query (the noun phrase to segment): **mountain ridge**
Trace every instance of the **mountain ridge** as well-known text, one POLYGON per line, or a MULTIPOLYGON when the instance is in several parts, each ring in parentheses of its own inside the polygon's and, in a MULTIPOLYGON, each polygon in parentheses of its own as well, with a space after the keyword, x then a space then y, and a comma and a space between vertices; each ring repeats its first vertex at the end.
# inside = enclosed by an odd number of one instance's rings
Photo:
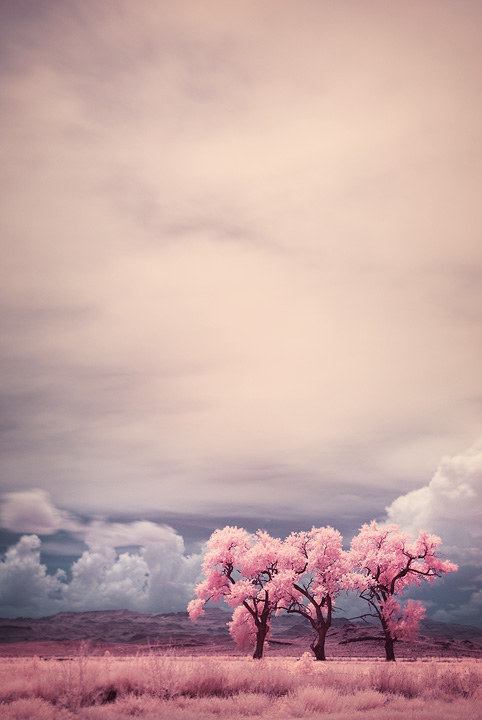
MULTIPOLYGON (((94 654, 110 651, 125 654, 148 648, 169 649, 182 653, 201 652, 239 654, 229 634, 230 613, 220 608, 207 608, 204 615, 193 623, 185 611, 156 614, 145 614, 126 609, 85 611, 66 611, 41 618, 0 618, 0 654, 38 654, 37 646, 48 645, 48 652, 54 655, 58 652, 75 652, 78 645, 89 643, 94 654)), ((482 657, 482 628, 423 619, 417 639, 413 643, 397 642, 397 656, 482 657)), ((377 625, 358 622, 341 617, 335 618, 327 637, 327 655, 378 656, 383 651, 381 632, 377 625)), ((283 614, 273 620, 270 647, 271 654, 298 654, 308 650, 312 635, 310 625, 301 616, 283 614)))

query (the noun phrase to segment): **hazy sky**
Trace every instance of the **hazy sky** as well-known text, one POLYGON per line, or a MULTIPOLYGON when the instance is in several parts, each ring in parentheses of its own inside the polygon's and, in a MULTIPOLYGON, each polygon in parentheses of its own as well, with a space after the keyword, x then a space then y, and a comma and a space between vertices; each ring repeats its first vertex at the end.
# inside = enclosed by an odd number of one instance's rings
POLYGON ((128 606, 153 611, 184 609, 199 569, 201 546, 215 527, 232 522, 279 533, 331 523, 349 539, 364 521, 390 519, 416 531, 422 526, 439 533, 462 569, 427 597, 432 618, 482 624, 481 490, 482 480, 481 265, 482 189, 482 4, 476 0, 175 0, 68 0, 1 0, 0 9, 1 366, 2 546, 0 614, 39 614, 64 609, 128 606))

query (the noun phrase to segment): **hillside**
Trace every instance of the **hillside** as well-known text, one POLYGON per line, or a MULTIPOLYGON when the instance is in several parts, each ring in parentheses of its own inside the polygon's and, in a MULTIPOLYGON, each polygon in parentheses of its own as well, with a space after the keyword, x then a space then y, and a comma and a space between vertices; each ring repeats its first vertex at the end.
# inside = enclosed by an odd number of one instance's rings
MULTIPOLYGON (((151 648, 185 654, 207 653, 240 654, 229 635, 227 624, 230 618, 229 614, 218 608, 211 608, 195 623, 191 622, 186 612, 151 615, 124 610, 83 612, 65 612, 52 616, 34 619, 30 618, 0 619, 0 656, 31 655, 58 656, 75 654, 86 649, 86 642, 90 653, 102 654, 107 650, 113 654, 128 655, 151 648)), ((397 657, 482 657, 482 628, 424 620, 418 638, 412 643, 399 642, 396 646, 397 657)), ((349 621, 343 618, 336 618, 328 636, 326 648, 328 657, 383 657, 383 646, 379 628, 349 621)), ((309 649, 311 634, 308 624, 299 616, 283 615, 275 619, 268 651, 270 655, 283 655, 298 656, 309 649)))

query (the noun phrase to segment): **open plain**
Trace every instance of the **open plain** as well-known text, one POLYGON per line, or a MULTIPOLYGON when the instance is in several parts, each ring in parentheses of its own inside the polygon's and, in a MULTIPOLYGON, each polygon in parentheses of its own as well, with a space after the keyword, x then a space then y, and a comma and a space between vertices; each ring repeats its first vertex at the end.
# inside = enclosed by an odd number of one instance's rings
POLYGON ((136 717, 152 720, 156 718, 178 718, 184 720, 205 720, 215 718, 240 719, 330 717, 330 720, 400 718, 415 720, 481 720, 482 663, 472 660, 453 662, 441 661, 388 663, 377 661, 336 661, 320 663, 305 655, 300 658, 275 657, 259 661, 228 656, 178 656, 153 652, 125 658, 80 655, 60 662, 54 659, 42 660, 36 657, 0 659, 0 715, 3 720, 74 720, 115 720, 136 717))
POLYGON ((309 650, 310 632, 297 617, 277 617, 265 658, 258 662, 236 649, 225 626, 229 616, 220 609, 208 609, 205 617, 193 625, 185 614, 144 615, 127 611, 64 613, 49 618, 0 620, 0 717, 4 720, 121 720, 125 718, 174 718, 182 720, 288 718, 328 717, 332 720, 394 718, 417 720, 482 720, 482 629, 426 621, 415 643, 397 643, 397 663, 385 663, 378 629, 338 618, 327 639, 327 663, 315 662, 309 650))

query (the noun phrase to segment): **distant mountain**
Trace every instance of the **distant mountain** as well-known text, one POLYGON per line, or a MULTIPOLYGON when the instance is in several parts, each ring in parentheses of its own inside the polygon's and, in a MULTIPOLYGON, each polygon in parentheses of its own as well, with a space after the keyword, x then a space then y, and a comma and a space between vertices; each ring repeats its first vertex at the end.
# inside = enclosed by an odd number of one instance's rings
POLYGON ((227 623, 230 615, 217 608, 207 609, 204 617, 193 623, 189 620, 188 612, 170 613, 156 615, 139 613, 128 610, 78 612, 62 612, 52 616, 39 618, 0 619, 0 643, 22 642, 65 641, 78 641, 87 640, 106 643, 134 643, 187 644, 191 638, 198 645, 200 641, 215 638, 229 638, 227 623))
MULTIPOLYGON (((160 614, 143 614, 127 610, 80 612, 64 612, 44 618, 32 618, 0 619, 0 655, 14 655, 37 654, 54 655, 75 654, 88 643, 90 653, 101 654, 107 650, 120 654, 131 654, 148 648, 163 651, 170 648, 177 653, 216 652, 239 654, 228 632, 230 614, 218 608, 207 608, 204 615, 194 623, 190 621, 187 612, 160 614)), ((432 656, 443 657, 482 657, 482 628, 424 620, 418 638, 412 643, 399 642, 396 646, 396 655, 401 658, 432 656)), ((326 648, 328 657, 383 657, 383 644, 379 626, 352 622, 344 618, 336 618, 328 635, 326 648)), ((298 655, 308 650, 311 639, 310 625, 300 616, 283 614, 273 621, 269 654, 298 655)))

